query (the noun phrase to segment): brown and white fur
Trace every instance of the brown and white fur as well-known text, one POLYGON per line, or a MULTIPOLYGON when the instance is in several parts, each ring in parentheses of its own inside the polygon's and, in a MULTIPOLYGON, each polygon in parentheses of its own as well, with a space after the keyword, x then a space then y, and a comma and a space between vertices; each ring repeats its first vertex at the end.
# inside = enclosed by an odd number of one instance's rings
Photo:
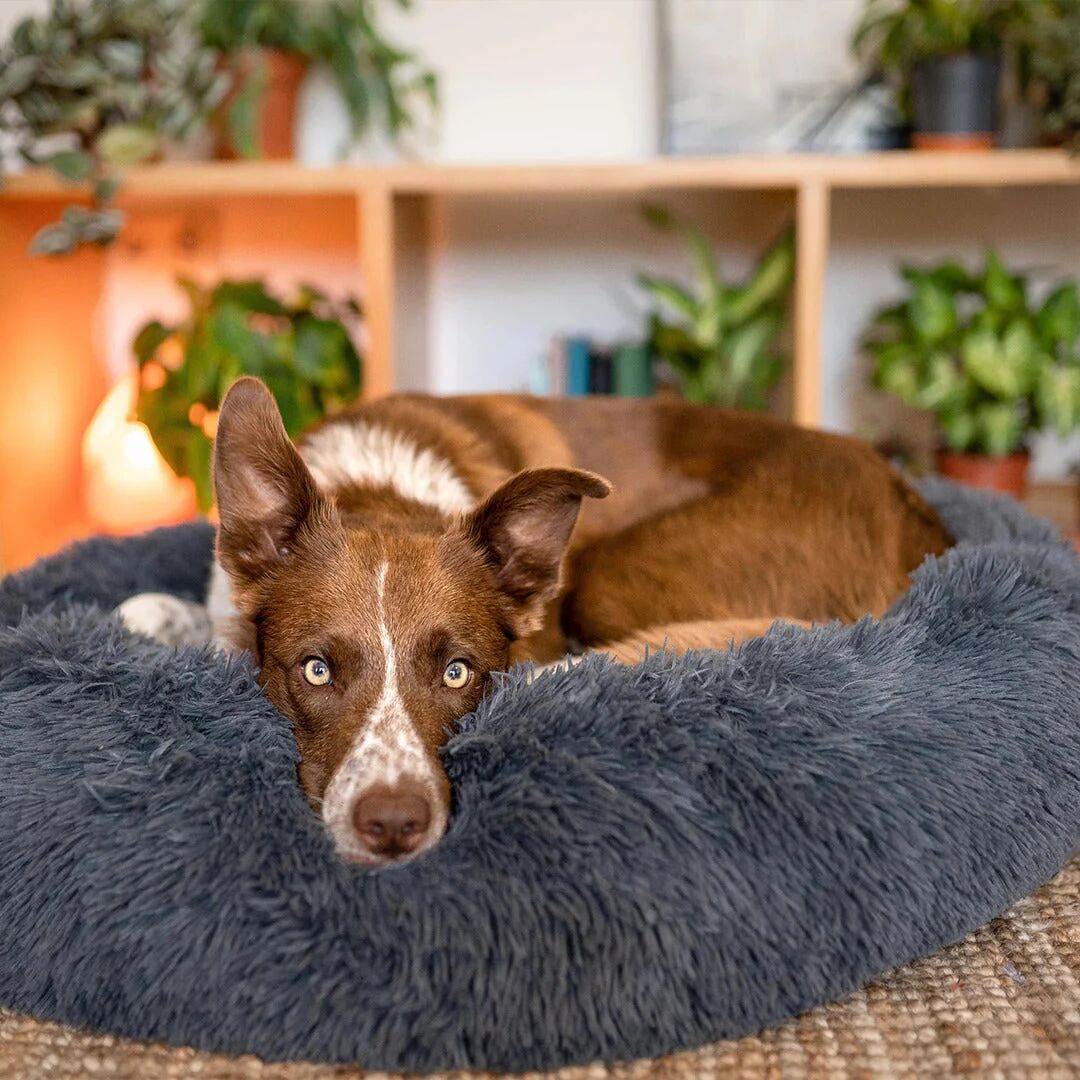
POLYGON ((451 792, 437 753, 456 719, 474 709, 498 673, 520 658, 550 663, 565 655, 570 642, 630 660, 673 623, 672 641, 719 646, 765 629, 774 618, 818 621, 881 613, 906 586, 909 571, 951 542, 934 512, 870 449, 858 442, 758 417, 664 400, 395 396, 349 408, 290 443, 270 394, 256 379, 241 379, 231 389, 220 412, 215 450, 215 482, 220 518, 216 561, 205 613, 168 597, 136 596, 120 609, 130 627, 173 641, 212 638, 224 649, 252 651, 268 697, 291 721, 300 752, 300 781, 344 857, 374 866, 411 857, 435 844, 446 827, 451 792))

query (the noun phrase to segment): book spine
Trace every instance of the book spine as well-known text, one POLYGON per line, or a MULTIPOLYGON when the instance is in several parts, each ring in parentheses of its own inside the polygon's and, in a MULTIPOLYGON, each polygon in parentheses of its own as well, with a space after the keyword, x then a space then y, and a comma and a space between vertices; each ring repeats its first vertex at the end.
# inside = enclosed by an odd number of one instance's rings
POLYGON ((568 363, 566 338, 557 336, 552 339, 548 360, 548 392, 553 396, 560 397, 567 394, 567 373, 568 363))
POLYGON ((654 390, 652 358, 647 344, 625 344, 615 350, 612 360, 612 389, 615 394, 623 396, 640 397, 650 396, 654 390))
POLYGON ((593 394, 611 394, 613 387, 613 362, 612 355, 605 351, 596 351, 591 354, 590 361, 590 375, 589 392, 593 394))
POLYGON ((571 337, 566 339, 566 354, 567 358, 566 373, 566 393, 570 396, 583 396, 589 394, 590 378, 590 361, 589 344, 586 338, 571 337))

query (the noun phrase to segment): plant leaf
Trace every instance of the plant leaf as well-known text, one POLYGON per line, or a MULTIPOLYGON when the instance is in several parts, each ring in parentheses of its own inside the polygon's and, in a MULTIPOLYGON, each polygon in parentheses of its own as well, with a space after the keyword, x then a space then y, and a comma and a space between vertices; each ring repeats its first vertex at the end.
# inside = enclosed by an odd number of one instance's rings
POLYGON ((32 86, 41 62, 38 56, 34 55, 18 56, 9 61, 0 73, 0 102, 23 94, 32 86))
POLYGON ((184 474, 190 477, 194 483, 198 508, 205 513, 210 510, 214 501, 214 493, 212 481, 212 463, 213 448, 212 443, 201 430, 191 425, 191 433, 186 442, 186 458, 184 474))
POLYGON ((898 342, 880 346, 876 349, 873 373, 874 383, 879 389, 896 397, 907 404, 916 405, 919 391, 919 377, 918 354, 908 342, 898 342))
POLYGON ((350 380, 345 358, 346 332, 340 323, 310 317, 302 320, 296 330, 294 363, 297 374, 303 379, 331 392, 345 390, 350 380))
POLYGON ((262 152, 258 132, 258 118, 261 104, 268 80, 266 65, 260 62, 250 70, 242 80, 228 108, 228 117, 230 138, 237 153, 246 158, 259 158, 262 152))
POLYGON ((930 345, 940 344, 957 330, 957 312, 952 292, 927 275, 915 280, 909 306, 909 319, 916 336, 921 341, 930 345))
POLYGON ((32 255, 58 255, 70 253, 79 243, 77 234, 64 222, 56 222, 43 227, 32 238, 29 249, 32 255))
POLYGON ((1010 369, 1012 382, 1015 392, 1008 396, 1026 396, 1033 388, 1038 370, 1039 348, 1037 338, 1027 318, 1016 317, 1010 322, 1001 338, 1002 357, 1010 369))
POLYGON ((1046 365, 1040 373, 1036 396, 1040 417, 1043 423, 1053 428, 1060 438, 1066 438, 1080 426, 1080 365, 1060 366, 1046 365))
POLYGON ((974 445, 977 433, 977 424, 974 415, 968 411, 955 411, 939 415, 938 422, 942 434, 948 446, 959 453, 971 450, 974 445))
POLYGON ((1023 424, 1020 412, 1016 403, 991 402, 976 406, 975 417, 977 443, 985 453, 996 456, 1002 456, 1013 452, 1020 446, 1023 433, 1023 424))
POLYGON ((912 399, 913 405, 938 412, 944 411, 961 403, 963 398, 964 379, 952 355, 946 351, 934 351, 926 361, 922 379, 912 399))
POLYGON ((983 289, 989 306, 1004 312, 1022 310, 1026 302, 1025 287, 1022 279, 1009 273, 999 257, 993 250, 987 250, 983 282, 983 289))
POLYGON ((995 397, 1002 398, 1018 397, 1020 391, 1014 373, 1006 359, 999 338, 989 331, 974 330, 965 335, 962 345, 962 353, 965 369, 979 387, 995 397))
POLYGON ((54 171, 63 179, 72 183, 79 183, 85 181, 89 176, 93 168, 93 159, 89 154, 79 151, 67 150, 55 153, 46 158, 43 163, 54 171))
POLYGON ((787 292, 794 275, 794 226, 788 226, 763 256, 749 282, 741 289, 734 292, 727 305, 726 316, 730 324, 736 325, 751 317, 762 307, 779 299, 787 292))
POLYGON ((211 292, 211 303, 219 305, 232 305, 262 314, 281 316, 288 314, 288 309, 281 301, 269 294, 264 283, 258 280, 220 282, 211 292))
POLYGON ((149 160, 158 149, 158 136, 153 129, 135 123, 122 123, 105 129, 95 142, 95 151, 108 163, 119 166, 135 165, 149 160))
POLYGON ((763 373, 770 368, 772 358, 769 353, 769 347, 783 324, 784 318, 782 309, 774 307, 760 312, 752 319, 730 333, 724 343, 727 363, 726 380, 728 388, 724 396, 727 404, 748 406, 747 392, 761 385, 763 373))
POLYGON ((684 287, 673 281, 642 274, 638 278, 639 285, 649 294, 655 302, 691 322, 697 319, 699 312, 698 302, 684 287))
POLYGON ((658 228, 668 230, 674 226, 674 218, 671 212, 667 208, 649 203, 641 208, 642 215, 648 223, 658 228))
POLYGON ((118 177, 106 176, 97 180, 94 186, 94 200, 96 205, 100 207, 113 201, 120 187, 120 181, 118 177))
POLYGON ((1080 335, 1080 296, 1076 282, 1071 281, 1061 285, 1048 295, 1037 316, 1038 329, 1043 340, 1049 347, 1053 348, 1059 345, 1073 346, 1080 335))
POLYGON ((157 320, 152 320, 144 325, 135 336, 132 346, 135 357, 141 367, 152 359, 162 343, 174 334, 172 328, 167 327, 157 320))

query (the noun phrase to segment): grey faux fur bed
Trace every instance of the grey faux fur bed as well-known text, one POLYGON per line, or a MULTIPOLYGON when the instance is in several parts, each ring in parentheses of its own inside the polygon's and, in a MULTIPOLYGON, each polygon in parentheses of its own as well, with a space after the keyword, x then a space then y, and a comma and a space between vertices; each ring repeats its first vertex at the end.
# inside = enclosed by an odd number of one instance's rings
POLYGON ((807 632, 781 627, 737 650, 621 668, 599 659, 531 684, 513 673, 446 747, 456 811, 445 842, 416 864, 372 873, 341 864, 294 782, 295 750, 286 724, 259 694, 250 666, 196 651, 174 652, 131 637, 103 612, 132 592, 152 588, 197 596, 208 566, 209 529, 188 526, 126 541, 94 540, 0 584, 0 711, 0 1005, 69 1023, 265 1057, 355 1061, 376 1067, 422 1069, 462 1064, 511 1069, 650 1055, 756 1029, 857 986, 874 973, 960 937, 1050 876, 1080 843, 1080 563, 1049 529, 1003 501, 932 484, 925 489, 964 544, 918 571, 912 591, 881 621, 807 632))

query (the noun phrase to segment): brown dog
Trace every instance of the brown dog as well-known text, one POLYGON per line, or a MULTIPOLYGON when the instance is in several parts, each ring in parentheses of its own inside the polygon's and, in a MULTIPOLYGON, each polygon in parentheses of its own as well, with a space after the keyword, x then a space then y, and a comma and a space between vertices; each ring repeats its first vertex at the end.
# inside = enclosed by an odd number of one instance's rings
MULTIPOLYGON (((446 827, 450 790, 437 753, 456 719, 474 709, 497 673, 517 659, 555 660, 571 642, 588 647, 627 639, 615 654, 632 660, 663 624, 698 624, 670 636, 674 644, 720 645, 765 628, 776 617, 812 621, 880 614, 905 587, 910 570, 950 542, 936 515, 871 449, 858 442, 755 416, 667 401, 606 398, 558 400, 505 396, 445 399, 404 395, 356 405, 290 443, 270 393, 255 379, 242 379, 232 387, 220 411, 215 451, 215 481, 220 516, 215 577, 207 607, 221 646, 254 652, 268 697, 291 720, 301 755, 300 780, 345 857, 374 865, 415 855, 436 842, 446 827)), ((139 629, 159 632, 144 607, 124 617, 139 629)))

